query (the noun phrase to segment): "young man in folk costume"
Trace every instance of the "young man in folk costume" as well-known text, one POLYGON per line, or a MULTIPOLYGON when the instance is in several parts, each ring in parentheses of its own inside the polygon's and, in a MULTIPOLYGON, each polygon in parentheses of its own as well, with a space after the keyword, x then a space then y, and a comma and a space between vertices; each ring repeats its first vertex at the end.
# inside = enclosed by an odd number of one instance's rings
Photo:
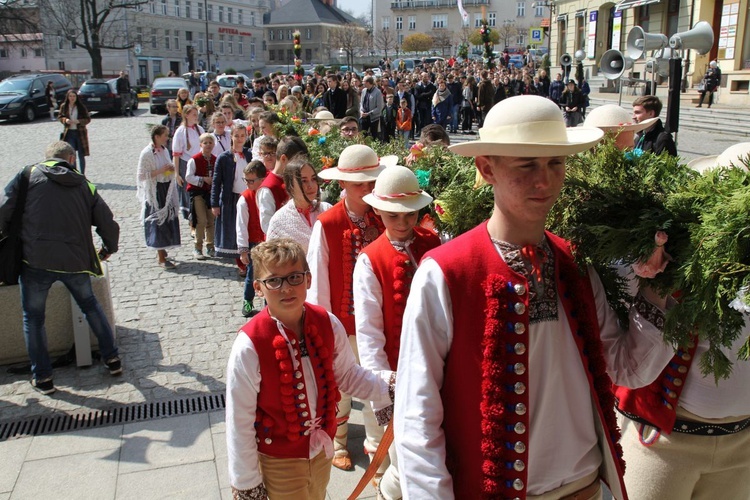
MULTIPOLYGON (((717 498, 745 500, 750 497, 750 362, 735 360, 730 377, 716 381, 713 376, 704 376, 698 366, 701 356, 709 349, 708 341, 696 339, 685 349, 679 350, 663 362, 661 375, 651 384, 638 390, 616 387, 617 406, 622 433, 622 445, 627 466, 625 483, 631 498, 641 500, 679 500, 683 499, 706 500, 717 498)), ((743 166, 750 153, 750 143, 740 143, 730 147, 720 155, 696 158, 687 165, 698 172, 718 167, 743 166)), ((728 358, 734 361, 743 343, 750 333, 749 306, 737 302, 735 307, 745 313, 745 326, 731 347, 721 349, 728 358)), ((657 324, 663 324, 669 305, 665 300, 656 307, 644 302, 639 304, 646 316, 652 317, 657 324)))
MULTIPOLYGON (((358 144, 346 147, 340 155, 337 167, 320 171, 319 177, 330 180, 338 180, 345 192, 345 197, 318 218, 313 227, 307 256, 312 275, 312 284, 307 295, 308 302, 322 306, 335 315, 345 327, 353 351, 357 358, 352 280, 355 263, 360 251, 378 238, 384 229, 381 219, 362 198, 373 191, 375 179, 389 165, 395 165, 397 156, 380 159, 372 148, 358 144)), ((343 393, 338 416, 340 424, 334 443, 336 455, 333 461, 335 467, 345 470, 353 468, 347 447, 348 418, 351 408, 351 397, 343 393)), ((363 412, 366 434, 365 449, 372 456, 376 450, 383 432, 377 423, 369 405, 365 404, 363 412)))
POLYGON ((428 253, 414 276, 403 322, 395 407, 394 429, 404 498, 601 498, 600 478, 606 482, 616 499, 627 498, 622 480, 623 468, 609 375, 618 383, 637 387, 650 383, 662 369, 662 359, 672 351, 663 341, 659 331, 635 310, 631 312, 631 324, 639 329, 623 333, 607 303, 602 283, 592 269, 583 275, 573 259, 567 242, 545 231, 545 220, 563 185, 566 156, 591 148, 602 138, 602 130, 580 127, 566 130, 561 110, 551 101, 539 96, 517 96, 498 103, 488 113, 478 141, 451 146, 455 153, 476 157, 475 163, 484 180, 494 188, 494 209, 489 221, 428 253))
MULTIPOLYGON (((378 239, 361 252, 354 270, 354 300, 357 343, 362 367, 372 370, 396 370, 403 316, 412 278, 423 255, 428 251, 440 245, 440 238, 431 230, 417 227, 419 210, 430 204, 433 198, 420 189, 416 176, 408 167, 392 166, 379 175, 372 193, 363 198, 382 219, 386 230, 378 239)), ((378 487, 380 495, 387 500, 402 498, 395 447, 389 449, 390 464, 385 471, 378 487)), ((393 406, 385 402, 373 402, 373 406, 383 408, 375 413, 378 423, 382 426, 389 424, 393 414, 393 406)))
POLYGON ((390 400, 395 373, 389 371, 374 373, 357 366, 341 323, 323 308, 305 302, 305 291, 310 285, 310 274, 302 247, 290 239, 279 239, 258 244, 252 251, 255 291, 266 299, 267 306, 241 329, 235 340, 227 367, 227 448, 229 477, 234 499, 324 500, 330 475, 333 452, 332 439, 336 431, 336 407, 340 388, 366 399, 390 400))

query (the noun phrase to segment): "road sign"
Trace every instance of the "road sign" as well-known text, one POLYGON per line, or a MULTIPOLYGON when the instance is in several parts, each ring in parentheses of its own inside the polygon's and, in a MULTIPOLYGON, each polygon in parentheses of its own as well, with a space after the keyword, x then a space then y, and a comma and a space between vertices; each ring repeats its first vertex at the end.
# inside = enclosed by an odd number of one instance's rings
POLYGON ((543 30, 540 28, 530 28, 529 31, 529 37, 530 43, 534 44, 538 44, 542 42, 543 36, 543 30))

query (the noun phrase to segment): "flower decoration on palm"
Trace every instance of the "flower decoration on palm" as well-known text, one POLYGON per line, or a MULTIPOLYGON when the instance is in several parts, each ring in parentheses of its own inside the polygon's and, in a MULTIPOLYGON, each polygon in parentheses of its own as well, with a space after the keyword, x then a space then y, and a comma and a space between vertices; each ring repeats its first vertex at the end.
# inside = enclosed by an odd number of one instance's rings
POLYGON ((295 66, 294 71, 294 77, 296 81, 301 81, 304 75, 304 70, 302 66, 301 53, 301 34, 298 30, 293 33, 293 47, 295 59, 294 62, 295 66))
POLYGON ((483 61, 486 65, 488 69, 493 69, 495 68, 493 51, 494 45, 491 40, 491 30, 488 23, 487 19, 483 17, 481 21, 480 30, 481 37, 484 47, 483 61))

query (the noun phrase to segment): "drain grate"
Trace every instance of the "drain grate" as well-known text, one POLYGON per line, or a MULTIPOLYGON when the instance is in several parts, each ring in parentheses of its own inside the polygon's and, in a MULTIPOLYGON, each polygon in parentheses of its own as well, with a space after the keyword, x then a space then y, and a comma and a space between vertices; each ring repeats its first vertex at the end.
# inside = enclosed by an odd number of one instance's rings
POLYGON ((0 441, 29 436, 37 436, 106 426, 140 421, 144 421, 225 409, 225 395, 223 392, 200 395, 168 401, 150 402, 118 406, 109 409, 81 411, 69 414, 61 414, 33 417, 26 419, 4 423, 0 423, 0 441))

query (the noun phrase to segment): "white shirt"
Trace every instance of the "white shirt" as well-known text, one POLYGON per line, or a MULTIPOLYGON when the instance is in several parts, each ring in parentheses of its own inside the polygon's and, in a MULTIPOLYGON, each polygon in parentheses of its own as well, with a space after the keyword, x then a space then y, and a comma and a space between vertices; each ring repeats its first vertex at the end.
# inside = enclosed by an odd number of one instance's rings
POLYGON ((244 167, 248 164, 243 153, 234 153, 235 165, 234 177, 233 182, 233 193, 237 194, 241 194, 247 188, 246 184, 244 180, 244 167))
POLYGON ((202 127, 197 125, 193 128, 187 128, 183 123, 175 132, 172 142, 172 146, 173 156, 177 156, 186 162, 190 160, 191 157, 200 151, 200 135, 204 132, 202 127), (188 149, 188 141, 190 146, 188 149))
POLYGON ((240 196, 237 203, 236 228, 236 236, 237 248, 249 248, 249 234, 248 230, 249 216, 249 209, 244 196, 240 196))
MULTIPOLYGON (((255 440, 256 434, 254 427, 258 396, 262 376, 257 352, 250 338, 241 331, 236 338, 229 358, 227 371, 226 433, 230 485, 239 490, 247 490, 257 487, 262 481, 262 475, 259 468, 257 444, 255 440)), ((390 371, 374 373, 357 365, 345 331, 339 320, 329 313, 334 335, 334 354, 333 369, 339 390, 365 400, 387 398, 388 382, 392 373, 390 371)), ((316 417, 317 385, 308 383, 305 386, 311 422, 316 417)), ((302 364, 305 380, 311 381, 316 379, 309 357, 303 357, 302 364)), ((323 448, 315 449, 310 448, 309 458, 314 458, 323 448)))
MULTIPOLYGON (((196 175, 196 167, 195 160, 191 157, 187 164, 186 171, 185 179, 187 183, 198 187, 203 186, 204 182, 203 178, 196 175)), ((215 157, 213 163, 215 166, 215 157)))
POLYGON ((224 134, 216 134, 214 131, 215 145, 212 154, 217 157, 222 153, 231 149, 231 134, 229 130, 225 128, 224 134))
POLYGON ((261 228, 265 235, 268 233, 270 221, 276 210, 276 202, 272 192, 269 187, 261 186, 256 190, 256 198, 258 206, 260 219, 261 228))
POLYGON ((328 269, 329 257, 329 250, 321 222, 317 221, 313 226, 307 254, 307 259, 312 277, 311 282, 311 287, 308 289, 306 298, 307 302, 319 305, 329 311, 331 311, 330 281, 328 269))
MULTIPOLYGON (((400 467, 402 489, 405 499, 454 499, 452 479, 445 465, 445 437, 442 429, 443 407, 439 394, 443 384, 444 366, 453 338, 453 320, 450 293, 442 271, 435 261, 428 258, 422 262, 414 277, 403 321, 394 421, 395 439, 400 467)), ((558 299, 559 320, 529 324, 529 449, 527 493, 536 495, 570 482, 598 468, 602 458, 596 446, 594 415, 589 388, 562 306, 558 299)), ((674 354, 672 348, 663 342, 659 331, 633 311, 631 315, 631 332, 623 334, 617 325, 616 317, 609 307, 602 285, 596 273, 590 270, 605 357, 610 375, 617 384, 638 387, 646 385, 656 378, 674 354)))
POLYGON ((310 211, 310 224, 307 220, 304 215, 297 210, 294 200, 290 200, 272 215, 270 220, 266 237, 266 241, 279 238, 289 238, 295 241, 301 245, 306 253, 307 252, 312 231, 311 222, 314 225, 319 215, 331 208, 330 204, 326 202, 320 202, 317 209, 310 211))

